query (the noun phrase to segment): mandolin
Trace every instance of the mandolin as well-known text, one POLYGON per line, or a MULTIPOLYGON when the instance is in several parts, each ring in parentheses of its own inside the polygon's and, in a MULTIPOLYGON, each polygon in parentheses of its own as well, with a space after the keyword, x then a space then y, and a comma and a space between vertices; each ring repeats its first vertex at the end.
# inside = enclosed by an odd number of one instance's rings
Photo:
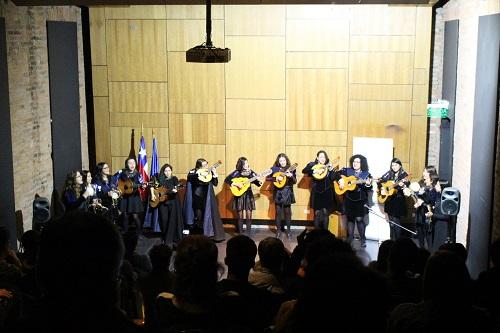
POLYGON ((312 175, 315 179, 319 180, 323 179, 327 176, 328 172, 330 169, 334 169, 334 165, 338 167, 338 164, 340 160, 340 156, 338 156, 334 161, 327 164, 323 164, 319 163, 315 164, 312 168, 313 172, 312 175))
POLYGON ((237 197, 238 197, 244 194, 250 187, 252 182, 259 178, 267 176, 271 174, 273 170, 269 169, 268 169, 259 174, 258 174, 251 178, 243 177, 239 177, 231 179, 232 183, 230 189, 233 195, 237 197), (236 186, 236 184, 241 184, 241 187, 236 186))
POLYGON ((364 179, 358 178, 354 176, 346 176, 342 175, 341 177, 344 181, 344 185, 343 189, 340 189, 340 187, 337 181, 335 183, 334 181, 334 186, 336 194, 341 195, 345 193, 347 191, 352 191, 356 189, 357 185, 365 183, 367 179, 364 179))
MULTIPOLYGON (((166 201, 171 200, 175 197, 173 196, 169 196, 168 193, 170 189, 168 189, 164 186, 160 186, 160 187, 155 188, 154 187, 153 192, 155 196, 155 200, 150 199, 149 203, 151 208, 156 208, 161 203, 166 201)), ((178 184, 173 188, 178 189, 184 187, 184 184, 178 184)))
POLYGON ((222 161, 220 160, 218 161, 210 167, 206 168, 201 168, 197 170, 196 171, 199 180, 203 182, 207 183, 211 181, 213 176, 211 170, 220 166, 221 164, 222 166, 222 161))
POLYGON ((411 178, 411 174, 409 174, 404 178, 402 179, 397 182, 392 181, 394 180, 389 180, 381 184, 381 188, 379 189, 378 198, 379 203, 385 203, 388 197, 389 197, 393 195, 398 191, 394 188, 399 185, 397 184, 400 182, 405 182, 410 180, 411 178), (385 195, 381 195, 382 189, 384 189, 386 193, 385 195))
POLYGON ((274 178, 274 182, 273 183, 276 188, 280 188, 279 189, 284 187, 287 181, 287 178, 286 173, 288 172, 292 172, 297 168, 298 164, 297 163, 293 163, 286 171, 280 171, 276 172, 271 176, 274 178), (279 181, 278 178, 281 177, 281 178, 279 181))

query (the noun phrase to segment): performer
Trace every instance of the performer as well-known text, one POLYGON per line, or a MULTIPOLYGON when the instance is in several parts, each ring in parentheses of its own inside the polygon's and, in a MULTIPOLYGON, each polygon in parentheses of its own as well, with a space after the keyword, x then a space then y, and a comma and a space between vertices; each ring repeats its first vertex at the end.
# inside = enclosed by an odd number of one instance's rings
POLYGON ((87 198, 92 197, 95 193, 92 186, 84 186, 82 174, 78 171, 75 171, 67 175, 65 182, 62 198, 65 208, 66 212, 74 210, 78 210, 87 211, 87 198))
POLYGON ((334 170, 334 166, 331 164, 327 154, 323 149, 317 152, 315 161, 309 162, 302 171, 302 173, 312 177, 312 186, 310 204, 314 211, 314 227, 317 229, 323 229, 328 230, 329 216, 337 207, 333 189, 333 181, 338 180, 340 175, 334 170), (321 178, 316 178, 319 174, 321 178))
MULTIPOLYGON (((166 189, 166 200, 160 203, 158 207, 162 242, 168 245, 176 244, 182 238, 182 216, 180 202, 178 195, 178 188, 180 185, 178 178, 173 175, 172 165, 166 164, 161 167, 158 178, 159 188, 163 188, 166 189)), ((156 198, 155 190, 152 186, 150 189, 151 195, 151 200, 155 202, 156 198)))
MULTIPOLYGON (((243 219, 246 218, 246 232, 249 237, 251 235, 252 211, 256 209, 255 202, 251 186, 240 196, 233 196, 232 209, 236 211, 238 215, 238 232, 243 234, 243 219)), ((252 170, 250 168, 247 158, 241 156, 236 163, 236 169, 226 177, 225 181, 229 186, 233 185, 233 179, 242 177, 250 179, 258 175, 252 170)), ((255 185, 260 187, 263 183, 256 179, 252 183, 255 185)), ((234 183, 235 187, 242 188, 242 183, 234 183)))
POLYGON ((216 241, 220 241, 224 240, 224 231, 218 208, 217 201, 213 187, 218 185, 218 175, 215 167, 209 168, 208 163, 205 159, 200 158, 196 161, 195 168, 190 171, 187 176, 187 182, 186 195, 184 205, 184 216, 187 226, 192 228, 191 232, 196 233, 202 233, 209 237, 211 237, 216 241))
POLYGON ((291 219, 292 213, 291 208, 291 204, 295 203, 295 198, 293 189, 293 185, 297 183, 295 167, 292 169, 288 156, 283 153, 277 155, 275 163, 271 169, 273 174, 279 173, 278 178, 271 177, 267 180, 280 182, 284 180, 286 184, 281 188, 274 186, 273 196, 275 205, 275 211, 276 237, 280 238, 282 229, 281 220, 283 214, 286 226, 286 233, 289 240, 291 237, 291 219))
POLYGON ((137 233, 142 232, 142 224, 139 218, 139 214, 143 212, 144 208, 138 190, 141 186, 146 187, 142 185, 143 181, 141 174, 136 170, 136 160, 130 157, 125 160, 125 166, 118 176, 118 187, 120 183, 125 184, 125 191, 122 190, 122 197, 119 203, 119 207, 122 217, 122 228, 124 233, 128 231, 129 216, 131 216, 136 226, 137 233))
POLYGON ((433 208, 436 202, 437 194, 436 186, 440 180, 436 169, 434 166, 426 166, 422 173, 422 178, 419 182, 420 189, 417 191, 413 191, 410 189, 405 189, 405 194, 408 195, 414 194, 417 198, 414 207, 416 208, 415 217, 416 228, 419 245, 421 248, 425 248, 430 251, 432 250, 433 226, 432 220, 433 212, 433 208))
POLYGON ((116 183, 114 183, 110 174, 110 169, 109 165, 105 162, 101 162, 96 165, 97 173, 95 178, 93 182, 96 192, 96 197, 100 199, 103 206, 107 208, 107 212, 105 215, 113 221, 111 222, 115 222, 118 216, 117 203, 119 198, 119 194, 116 188, 116 183))
MULTIPOLYGON (((368 213, 368 209, 364 205, 368 203, 369 192, 372 186, 372 177, 369 172, 367 160, 363 155, 357 154, 351 157, 349 161, 350 167, 341 169, 340 174, 347 177, 352 176, 361 181, 352 191, 347 191, 344 196, 344 212, 347 217, 347 228, 348 233, 347 240, 350 245, 353 241, 355 224, 357 227, 360 238, 361 247, 366 247, 365 224, 365 217, 368 213)), ((339 188, 343 189, 346 185, 343 179, 338 180, 339 188)))
POLYGON ((403 231, 398 225, 401 225, 401 219, 407 215, 406 199, 404 194, 403 189, 410 184, 407 172, 403 169, 401 160, 397 158, 393 158, 391 161, 390 170, 380 177, 378 185, 381 196, 385 197, 384 206, 384 210, 390 220, 397 224, 396 225, 390 224, 390 237, 393 241, 401 237, 403 231), (392 187, 395 191, 394 195, 388 196, 385 188, 380 185, 389 181, 395 182, 392 187))

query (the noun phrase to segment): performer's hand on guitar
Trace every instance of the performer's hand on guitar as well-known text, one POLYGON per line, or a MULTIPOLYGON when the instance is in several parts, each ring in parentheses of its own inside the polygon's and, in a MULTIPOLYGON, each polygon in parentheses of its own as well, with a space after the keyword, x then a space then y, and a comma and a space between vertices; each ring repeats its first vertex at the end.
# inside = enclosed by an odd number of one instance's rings
POLYGON ((151 194, 151 201, 156 201, 156 195, 155 194, 151 194))
POLYGON ((372 178, 367 178, 365 182, 366 185, 369 186, 370 186, 372 182, 372 178))
POLYGON ((143 183, 139 186, 144 189, 145 188, 149 185, 147 183, 143 183))
POLYGON ((239 189, 240 189, 244 186, 243 185, 242 183, 234 183, 230 186, 234 186, 238 188, 239 189))
POLYGON ((402 181, 398 183, 398 186, 402 188, 403 188, 405 184, 404 185, 404 181, 403 183, 402 181))
POLYGON ((403 194, 406 196, 411 196, 412 192, 411 189, 410 189, 406 187, 403 189, 403 194))
POLYGON ((438 182, 440 181, 438 181, 435 186, 435 190, 439 193, 441 193, 442 187, 441 189, 441 184, 438 182))
POLYGON ((339 188, 342 190, 344 187, 345 186, 344 181, 345 180, 342 179, 338 180, 339 188))
POLYGON ((278 176, 277 178, 276 176, 276 181, 279 182, 280 182, 284 179, 283 178, 282 176, 278 176))
POLYGON ((415 208, 417 208, 421 206, 424 202, 422 199, 418 199, 418 200, 414 205, 415 208))
POLYGON ((382 187, 380 191, 380 194, 383 196, 387 196, 387 190, 386 192, 385 188, 382 187))
POLYGON ((431 218, 433 215, 434 214, 430 211, 426 213, 425 212, 425 216, 428 218, 431 218))
POLYGON ((217 172, 215 167, 213 167, 212 166, 211 171, 213 175, 213 177, 217 178, 218 176, 217 172))
POLYGON ((174 187, 172 190, 173 193, 177 193, 178 192, 177 187, 174 187))
POLYGON ((332 171, 334 167, 333 167, 332 163, 328 163, 327 166, 328 170, 331 171, 332 171))

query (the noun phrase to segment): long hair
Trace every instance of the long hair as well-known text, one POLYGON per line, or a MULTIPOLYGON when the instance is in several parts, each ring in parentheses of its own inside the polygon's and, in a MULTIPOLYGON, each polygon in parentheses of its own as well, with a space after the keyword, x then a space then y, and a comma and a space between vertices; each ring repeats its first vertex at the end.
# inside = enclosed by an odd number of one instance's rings
MULTIPOLYGON (((86 186, 88 182, 88 174, 91 172, 88 170, 82 170, 81 172, 83 183, 83 187, 87 187, 86 186)), ((92 174, 91 177, 92 179, 92 174)))
MULTIPOLYGON (((100 181, 101 181, 102 183, 103 179, 102 175, 104 166, 105 165, 109 164, 105 162, 99 162, 96 166, 96 173, 97 171, 95 178, 100 181)), ((109 174, 108 177, 108 181, 109 181, 111 177, 109 174)))
POLYGON ((433 187, 434 186, 435 186, 439 180, 439 176, 437 172, 437 170, 435 166, 430 165, 425 167, 426 172, 428 173, 433 187))
POLYGON ((161 168, 158 177, 159 182, 162 183, 166 178, 165 173, 164 175, 165 170, 167 167, 171 169, 173 172, 173 169, 171 165, 169 164, 164 164, 161 168))
POLYGON ((195 169, 200 169, 202 166, 203 162, 207 162, 204 158, 201 158, 197 159, 197 160, 195 164, 195 169))
POLYGON ((80 171, 74 171, 68 174, 67 174, 64 186, 63 193, 67 191, 72 191, 75 195, 78 198, 81 192, 81 185, 76 182, 76 178, 77 172, 79 173, 80 171))
POLYGON ((392 163, 396 163, 400 165, 401 167, 399 171, 399 175, 401 175, 404 171, 402 164, 402 161, 398 158, 393 158, 391 161, 389 169, 389 174, 391 178, 393 178, 395 174, 395 173, 392 168, 392 163))
POLYGON ((318 158, 321 153, 323 153, 324 154, 326 159, 325 161, 325 165, 329 163, 330 160, 329 159, 328 155, 325 150, 321 150, 317 152, 316 157, 316 163, 318 163, 318 158))
POLYGON ((353 161, 357 158, 359 158, 361 163, 361 167, 360 167, 362 171, 368 171, 369 169, 366 157, 360 154, 356 154, 351 157, 349 161, 350 165, 351 168, 353 164, 353 161))
POLYGON ((281 166, 279 162, 279 159, 283 157, 286 161, 286 168, 289 168, 291 164, 289 159, 287 155, 284 153, 279 153, 275 161, 274 166, 278 167, 282 167, 281 166))
POLYGON ((244 171, 243 170, 244 165, 247 160, 247 158, 245 157, 240 157, 237 162, 236 165, 236 170, 240 172, 244 171))
POLYGON ((138 172, 137 167, 138 163, 137 165, 137 161, 136 159, 132 157, 128 157, 125 161, 124 168, 124 170, 129 172, 131 171, 128 167, 128 162, 129 160, 133 160, 135 163, 135 168, 133 172, 135 174, 139 173, 138 172))

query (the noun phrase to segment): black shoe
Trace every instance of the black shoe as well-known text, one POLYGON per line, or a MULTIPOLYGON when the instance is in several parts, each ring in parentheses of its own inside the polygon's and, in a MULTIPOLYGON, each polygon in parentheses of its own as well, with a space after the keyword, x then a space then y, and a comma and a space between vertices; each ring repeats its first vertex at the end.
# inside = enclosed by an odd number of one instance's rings
POLYGON ((361 241, 361 246, 362 248, 366 248, 366 241, 361 240, 363 241, 361 241))

